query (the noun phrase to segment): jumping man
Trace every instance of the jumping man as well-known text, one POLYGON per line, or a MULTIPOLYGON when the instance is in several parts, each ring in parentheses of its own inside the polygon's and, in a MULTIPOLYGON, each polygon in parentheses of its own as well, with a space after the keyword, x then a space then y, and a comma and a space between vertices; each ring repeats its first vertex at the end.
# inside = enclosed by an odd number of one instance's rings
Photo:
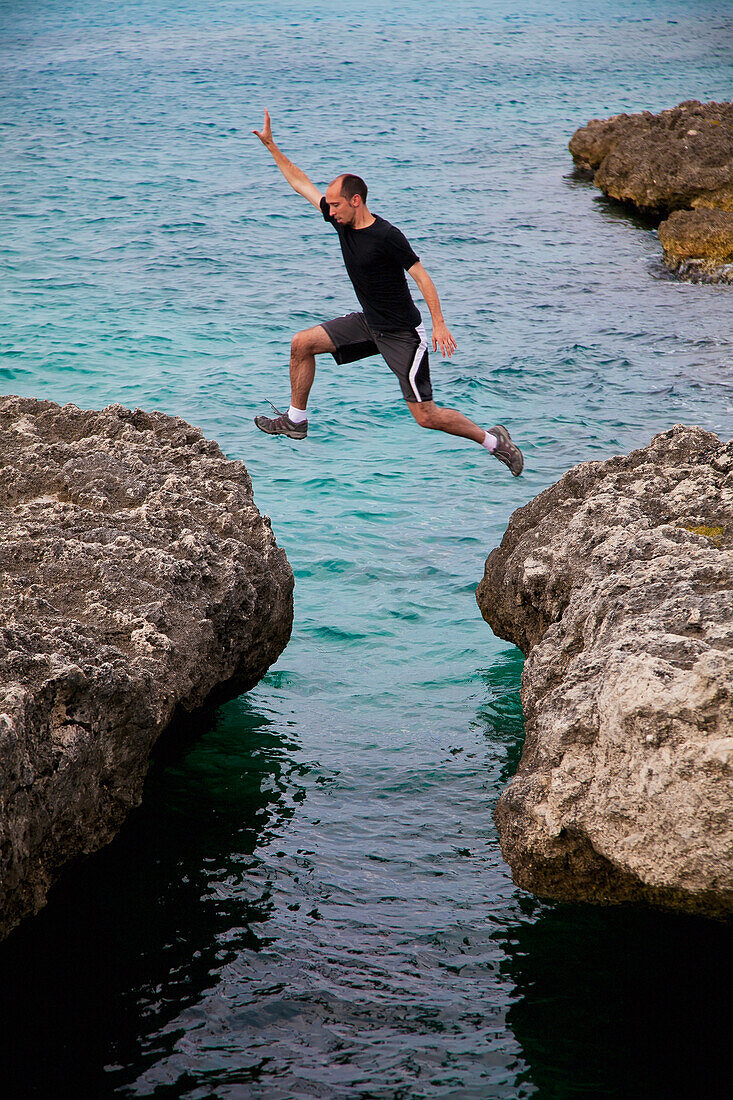
POLYGON ((450 357, 457 346, 443 319, 438 293, 433 282, 401 231, 366 208, 367 186, 360 177, 344 173, 329 183, 324 197, 310 179, 283 154, 272 138, 270 117, 266 109, 262 131, 252 131, 268 149, 289 185, 318 209, 337 232, 346 268, 363 311, 351 313, 298 333, 292 338, 290 363, 291 403, 287 413, 276 417, 256 416, 255 424, 264 432, 302 440, 307 435, 307 401, 315 376, 315 355, 330 353, 339 365, 380 353, 398 379, 410 412, 420 426, 473 440, 484 447, 519 477, 523 469, 523 457, 504 426, 498 424, 486 431, 458 411, 437 406, 433 400, 425 330, 405 279, 405 270, 414 279, 427 304, 433 321, 432 349, 450 357))

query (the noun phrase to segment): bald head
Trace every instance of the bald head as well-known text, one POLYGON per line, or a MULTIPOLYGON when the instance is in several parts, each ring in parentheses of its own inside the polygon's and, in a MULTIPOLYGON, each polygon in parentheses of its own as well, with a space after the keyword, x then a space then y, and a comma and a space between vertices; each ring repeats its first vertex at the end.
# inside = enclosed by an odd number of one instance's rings
POLYGON ((366 204, 368 188, 365 182, 362 178, 352 174, 342 174, 334 179, 329 187, 338 187, 340 193, 349 203, 353 197, 358 195, 363 203, 366 204))
POLYGON ((326 189, 325 198, 329 208, 329 214, 332 220, 339 225, 356 229, 361 229, 373 224, 375 220, 366 205, 367 186, 361 178, 348 174, 343 174, 334 179, 326 189))

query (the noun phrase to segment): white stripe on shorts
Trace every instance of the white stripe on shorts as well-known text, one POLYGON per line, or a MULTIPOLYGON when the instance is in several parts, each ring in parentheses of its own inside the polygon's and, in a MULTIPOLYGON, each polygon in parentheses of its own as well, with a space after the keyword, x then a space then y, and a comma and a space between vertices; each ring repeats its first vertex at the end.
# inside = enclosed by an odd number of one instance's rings
POLYGON ((416 398, 418 402, 423 402, 415 384, 416 377, 423 355, 428 349, 426 334, 424 326, 422 322, 416 329, 420 342, 415 354, 409 374, 409 381, 416 398))

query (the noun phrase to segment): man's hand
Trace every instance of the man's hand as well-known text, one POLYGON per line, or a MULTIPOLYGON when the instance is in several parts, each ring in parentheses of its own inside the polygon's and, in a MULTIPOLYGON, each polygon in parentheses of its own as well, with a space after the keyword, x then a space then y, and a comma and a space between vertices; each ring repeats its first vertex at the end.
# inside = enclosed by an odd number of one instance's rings
POLYGON ((286 180, 295 191, 304 197, 316 208, 320 210, 321 193, 304 172, 292 163, 277 146, 272 137, 271 121, 269 113, 265 108, 264 117, 264 122, 262 131, 253 130, 252 133, 257 136, 269 151, 286 180))
POLYGON ((272 135, 270 115, 267 109, 265 109, 264 116, 264 123, 262 132, 253 129, 252 133, 256 135, 262 142, 265 146, 269 146, 272 142, 272 135))
POLYGON ((408 271, 423 295, 430 311, 433 322, 433 328, 432 347, 434 352, 440 347, 443 357, 450 357, 457 348, 456 343, 444 321, 437 291, 433 282, 422 264, 418 260, 408 271))
POLYGON ((434 324, 432 342, 433 352, 435 352, 439 345, 443 357, 450 357, 457 347, 456 343, 450 332, 444 322, 439 322, 434 324))

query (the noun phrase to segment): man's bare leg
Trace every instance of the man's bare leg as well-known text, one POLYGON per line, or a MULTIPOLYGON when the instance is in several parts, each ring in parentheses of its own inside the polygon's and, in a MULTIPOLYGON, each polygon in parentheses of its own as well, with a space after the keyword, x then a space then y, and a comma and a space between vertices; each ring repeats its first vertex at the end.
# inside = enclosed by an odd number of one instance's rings
POLYGON ((407 406, 420 427, 442 431, 449 434, 470 439, 484 446, 516 476, 521 474, 523 467, 523 458, 520 450, 512 441, 508 431, 503 425, 497 425, 486 431, 458 411, 439 407, 432 401, 415 402, 407 401, 407 406))
POLYGON ((295 334, 291 343, 290 375, 291 383, 291 402, 287 413, 281 413, 274 418, 260 415, 254 421, 257 427, 265 433, 275 435, 284 435, 293 439, 303 439, 307 436, 308 422, 305 414, 309 395, 315 376, 315 355, 335 351, 335 346, 322 325, 295 334))
POLYGON ((442 431, 454 435, 470 439, 482 445, 487 432, 457 410, 444 408, 437 406, 434 401, 413 402, 408 400, 407 405, 414 418, 421 427, 442 431))
POLYGON ((305 411, 310 391, 314 381, 316 364, 315 355, 335 351, 335 346, 323 326, 319 325, 297 333, 292 337, 290 365, 291 393, 291 405, 298 409, 305 411))

